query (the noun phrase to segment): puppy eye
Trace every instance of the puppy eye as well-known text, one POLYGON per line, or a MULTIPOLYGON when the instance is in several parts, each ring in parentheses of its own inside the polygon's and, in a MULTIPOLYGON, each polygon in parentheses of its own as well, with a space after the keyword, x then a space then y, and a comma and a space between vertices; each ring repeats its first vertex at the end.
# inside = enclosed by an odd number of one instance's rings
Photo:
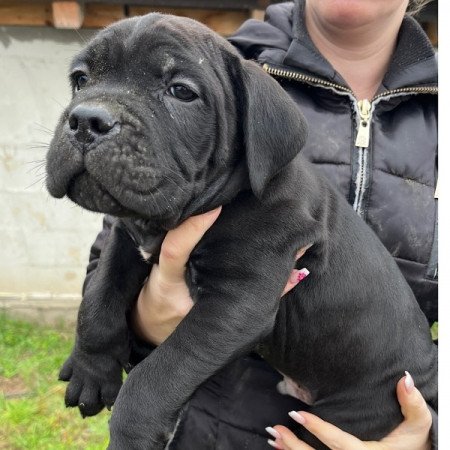
POLYGON ((73 75, 74 89, 75 91, 79 91, 87 84, 88 80, 88 78, 86 74, 82 72, 78 72, 73 75))
POLYGON ((184 85, 178 84, 180 85, 174 85, 169 88, 168 93, 179 100, 186 102, 190 102, 198 98, 198 95, 189 88, 184 85))

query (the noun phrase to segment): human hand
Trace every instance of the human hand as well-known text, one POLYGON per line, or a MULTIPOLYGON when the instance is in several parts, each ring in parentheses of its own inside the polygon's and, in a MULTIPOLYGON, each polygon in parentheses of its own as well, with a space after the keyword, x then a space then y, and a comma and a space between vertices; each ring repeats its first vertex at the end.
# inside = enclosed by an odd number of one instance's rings
POLYGON ((161 344, 175 329, 192 307, 193 303, 184 277, 186 264, 193 249, 219 216, 221 207, 203 214, 190 217, 176 228, 168 232, 162 244, 158 264, 153 265, 148 279, 141 291, 133 312, 134 329, 142 338, 156 345, 161 344))
MULTIPOLYGON (((377 442, 371 441, 362 441, 332 425, 309 413, 292 411, 288 414, 332 450, 344 449, 349 450, 427 450, 431 449, 430 432, 432 421, 431 414, 424 399, 418 390, 414 386, 414 381, 408 372, 397 384, 397 396, 404 418, 403 422, 384 438, 377 442)), ((272 447, 283 450, 312 450, 312 447, 301 441, 287 428, 279 425, 265 429, 276 439, 267 441, 272 447)))
MULTIPOLYGON (((135 331, 145 340, 156 345, 161 344, 175 329, 192 307, 193 303, 184 277, 185 267, 191 252, 220 214, 221 207, 204 214, 190 217, 176 228, 168 232, 162 244, 159 263, 153 265, 149 278, 143 287, 138 298, 137 303, 133 311, 133 323, 135 331)), ((297 285, 309 272, 305 269, 298 270, 294 269, 282 293, 284 295, 297 285)), ((295 259, 300 258, 305 252, 308 246, 298 251, 295 259)))

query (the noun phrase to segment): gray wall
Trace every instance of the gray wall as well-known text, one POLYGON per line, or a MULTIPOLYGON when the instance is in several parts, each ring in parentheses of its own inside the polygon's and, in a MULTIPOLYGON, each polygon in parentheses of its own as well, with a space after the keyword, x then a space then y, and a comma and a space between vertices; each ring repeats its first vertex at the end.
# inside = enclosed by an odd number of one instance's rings
POLYGON ((90 245, 101 225, 101 216, 84 211, 67 200, 56 200, 50 197, 46 191, 44 181, 44 168, 41 163, 45 159, 46 147, 51 139, 51 133, 62 110, 70 97, 67 75, 69 62, 92 32, 83 30, 82 36, 74 31, 57 30, 50 28, 0 27, 0 291, 0 302, 15 301, 19 299, 52 299, 55 303, 66 298, 75 299, 79 296, 90 245))

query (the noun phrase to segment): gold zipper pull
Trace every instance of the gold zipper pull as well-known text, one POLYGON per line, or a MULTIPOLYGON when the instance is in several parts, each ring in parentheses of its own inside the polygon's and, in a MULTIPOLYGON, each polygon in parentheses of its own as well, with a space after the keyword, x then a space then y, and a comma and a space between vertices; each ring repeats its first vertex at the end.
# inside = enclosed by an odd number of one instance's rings
POLYGON ((371 103, 366 99, 364 99, 357 102, 360 118, 357 136, 355 143, 356 147, 362 147, 366 148, 369 146, 370 134, 370 123, 371 107, 371 103))

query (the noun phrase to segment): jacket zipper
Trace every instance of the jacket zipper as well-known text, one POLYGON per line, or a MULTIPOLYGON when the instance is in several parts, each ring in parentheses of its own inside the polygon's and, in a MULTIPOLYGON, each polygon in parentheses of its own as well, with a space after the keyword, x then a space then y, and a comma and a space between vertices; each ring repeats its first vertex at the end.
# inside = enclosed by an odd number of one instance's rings
POLYGON ((363 214, 364 191, 366 190, 367 176, 367 157, 370 140, 370 127, 374 106, 381 99, 386 97, 409 94, 419 94, 424 93, 437 94, 439 88, 435 87, 409 87, 385 91, 377 95, 370 101, 366 99, 357 102, 354 92, 350 89, 344 86, 324 80, 320 78, 305 75, 299 72, 272 67, 269 64, 265 63, 262 68, 269 74, 274 76, 288 79, 326 88, 331 88, 341 95, 348 95, 356 107, 359 118, 357 134, 355 144, 358 154, 358 168, 355 181, 355 195, 353 204, 353 208, 361 217, 363 214))
MULTIPOLYGON (((335 88, 343 94, 350 94, 355 99, 357 98, 351 89, 344 86, 321 79, 321 78, 305 75, 299 72, 282 69, 270 66, 268 63, 264 63, 263 66, 264 71, 271 75, 289 79, 302 82, 309 84, 332 88, 335 88)), ((438 94, 438 87, 417 86, 415 87, 409 87, 396 89, 385 91, 377 95, 372 99, 372 103, 377 100, 383 97, 389 97, 389 95, 415 93, 423 93, 438 94)))
POLYGON ((366 148, 369 146, 370 134, 370 130, 371 110, 372 106, 370 101, 366 99, 357 102, 357 104, 359 115, 359 123, 355 146, 360 147, 366 148))
POLYGON ((355 143, 358 153, 358 168, 354 182, 355 184, 355 188, 353 204, 353 208, 359 216, 363 217, 364 212, 363 209, 364 194, 367 186, 368 166, 368 150, 370 139, 370 128, 372 112, 372 105, 370 101, 366 99, 364 99, 357 102, 357 111, 359 115, 359 121, 357 135, 355 143))

